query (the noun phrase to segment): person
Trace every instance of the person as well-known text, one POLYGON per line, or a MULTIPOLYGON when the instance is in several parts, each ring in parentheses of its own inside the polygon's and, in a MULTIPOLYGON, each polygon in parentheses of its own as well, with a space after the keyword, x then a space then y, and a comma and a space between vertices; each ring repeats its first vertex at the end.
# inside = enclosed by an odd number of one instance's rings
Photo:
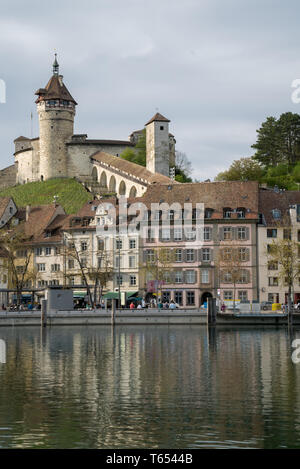
POLYGON ((6 310, 6 308, 4 304, 2 304, 2 310, 6 310))
POLYGON ((163 304, 159 299, 158 305, 158 309, 161 310, 163 308, 163 304))
POLYGON ((144 308, 146 307, 146 304, 144 299, 143 297, 141 307, 144 308))
POLYGON ((221 311, 224 313, 226 309, 226 307, 224 303, 223 303, 221 307, 221 311))
POLYGON ((137 309, 142 309, 142 305, 139 303, 137 307, 137 309))
POLYGON ((131 302, 130 305, 130 309, 135 309, 135 306, 133 302, 131 302))
POLYGON ((172 299, 169 305, 169 309, 176 309, 176 305, 172 299))
POLYGON ((297 305, 297 310, 300 310, 300 300, 298 300, 297 305))
POLYGON ((169 303, 167 301, 163 304, 163 308, 165 309, 168 309, 169 307, 169 303))

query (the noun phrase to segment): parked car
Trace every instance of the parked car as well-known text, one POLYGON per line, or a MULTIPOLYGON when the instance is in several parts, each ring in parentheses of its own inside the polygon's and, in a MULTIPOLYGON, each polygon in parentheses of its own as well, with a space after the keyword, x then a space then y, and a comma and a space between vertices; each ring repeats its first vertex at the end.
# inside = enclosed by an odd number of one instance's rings
POLYGON ((272 302, 270 301, 264 301, 260 303, 261 309, 264 310, 272 310, 272 302))

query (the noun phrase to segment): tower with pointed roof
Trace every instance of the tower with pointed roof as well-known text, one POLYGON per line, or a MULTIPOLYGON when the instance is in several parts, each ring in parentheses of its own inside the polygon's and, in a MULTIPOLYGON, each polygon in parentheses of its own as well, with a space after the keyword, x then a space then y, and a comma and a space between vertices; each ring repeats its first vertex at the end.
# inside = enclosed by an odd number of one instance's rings
POLYGON ((159 173, 169 177, 170 169, 170 155, 169 120, 159 113, 158 112, 145 124, 146 128, 146 166, 148 170, 154 173, 159 173))
POLYGON ((53 66, 53 74, 45 88, 40 88, 35 93, 38 97, 36 101, 39 120, 40 136, 39 175, 41 180, 45 180, 57 177, 67 177, 68 173, 68 167, 67 148, 66 144, 71 138, 73 134, 74 126, 75 107, 77 103, 71 95, 63 82, 63 76, 59 74, 59 66, 56 54, 53 66))

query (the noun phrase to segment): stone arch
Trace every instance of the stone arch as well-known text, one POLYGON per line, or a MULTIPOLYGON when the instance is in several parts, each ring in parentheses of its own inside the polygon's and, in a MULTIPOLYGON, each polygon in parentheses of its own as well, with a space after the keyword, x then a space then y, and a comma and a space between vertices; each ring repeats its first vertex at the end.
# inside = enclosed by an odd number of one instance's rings
POLYGON ((126 193, 126 185, 123 179, 120 183, 119 188, 119 195, 125 195, 126 193))
POLYGON ((114 175, 112 175, 110 179, 109 186, 109 190, 112 192, 116 192, 116 179, 114 175))
POLYGON ((105 171, 102 171, 100 178, 100 186, 106 188, 107 188, 107 176, 105 171))
POLYGON ((98 171, 96 167, 94 166, 92 170, 92 176, 93 182, 97 182, 98 180, 98 171))
POLYGON ((129 197, 131 198, 135 198, 137 195, 137 191, 135 186, 132 186, 129 193, 129 197))

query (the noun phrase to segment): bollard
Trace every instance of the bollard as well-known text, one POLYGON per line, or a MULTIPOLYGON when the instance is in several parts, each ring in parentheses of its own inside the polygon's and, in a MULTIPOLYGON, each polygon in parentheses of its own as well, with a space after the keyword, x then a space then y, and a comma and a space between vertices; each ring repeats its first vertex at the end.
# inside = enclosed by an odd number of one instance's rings
POLYGON ((112 303, 111 316, 111 325, 114 326, 115 324, 115 314, 116 304, 116 300, 114 299, 112 299, 112 303))
POLYGON ((215 325, 216 323, 216 299, 214 298, 208 298, 207 305, 207 321, 208 325, 215 325))
POLYGON ((47 301, 46 299, 42 299, 41 302, 41 325, 42 327, 46 327, 47 325, 47 301))

